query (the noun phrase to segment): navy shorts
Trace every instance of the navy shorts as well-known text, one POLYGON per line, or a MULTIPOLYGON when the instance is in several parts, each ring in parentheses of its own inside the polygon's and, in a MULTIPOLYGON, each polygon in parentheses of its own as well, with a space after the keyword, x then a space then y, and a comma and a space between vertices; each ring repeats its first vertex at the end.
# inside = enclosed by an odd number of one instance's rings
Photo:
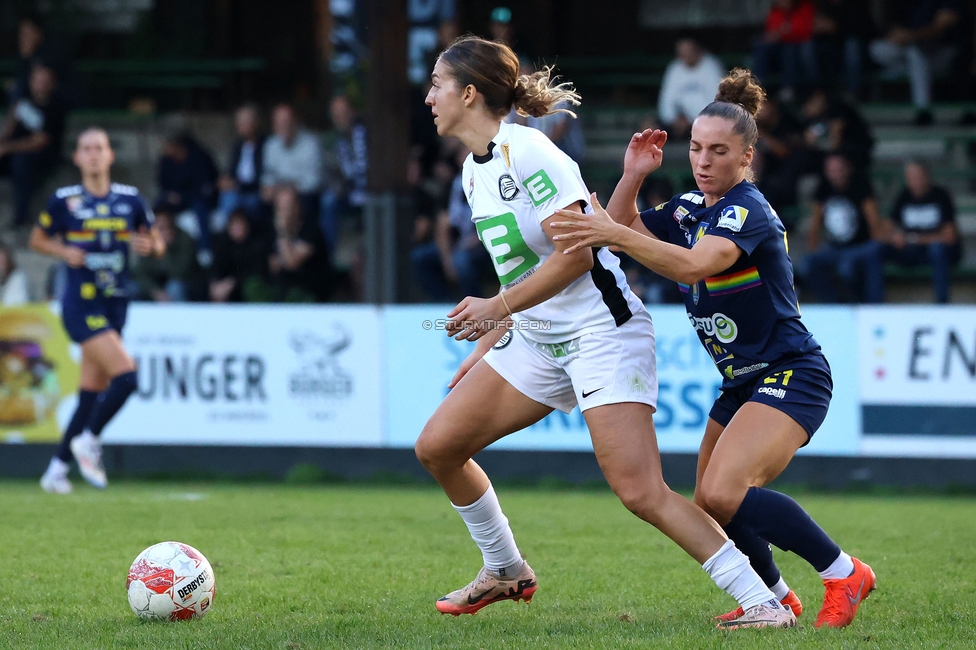
POLYGON ((821 353, 811 353, 768 367, 763 375, 748 384, 723 392, 713 406, 708 416, 722 426, 727 426, 740 407, 750 401, 761 403, 774 408, 788 415, 804 428, 808 436, 807 443, 824 421, 832 394, 832 379, 829 364, 821 353))
POLYGON ((107 330, 114 330, 121 334, 126 321, 127 314, 128 300, 123 298, 105 298, 100 296, 89 300, 80 299, 62 301, 62 321, 69 336, 75 343, 82 343, 93 336, 107 330))

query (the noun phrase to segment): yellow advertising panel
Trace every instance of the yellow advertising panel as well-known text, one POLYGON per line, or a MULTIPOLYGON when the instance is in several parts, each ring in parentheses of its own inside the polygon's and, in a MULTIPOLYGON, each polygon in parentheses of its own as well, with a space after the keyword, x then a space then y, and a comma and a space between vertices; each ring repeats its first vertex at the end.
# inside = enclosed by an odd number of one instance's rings
POLYGON ((77 391, 79 379, 79 365, 71 356, 71 342, 64 330, 59 317, 46 303, 13 308, 0 307, 0 442, 56 442, 61 438, 56 414, 59 404, 77 391))

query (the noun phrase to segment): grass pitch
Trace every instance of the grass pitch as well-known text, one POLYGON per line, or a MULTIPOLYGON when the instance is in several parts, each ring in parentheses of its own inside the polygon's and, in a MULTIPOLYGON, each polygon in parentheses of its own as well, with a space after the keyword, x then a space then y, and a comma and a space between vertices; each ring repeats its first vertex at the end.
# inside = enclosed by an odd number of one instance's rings
POLYGON ((976 497, 800 496, 800 501, 849 551, 873 565, 880 586, 846 630, 812 629, 823 591, 816 573, 792 554, 777 554, 784 575, 807 607, 796 630, 754 630, 728 634, 712 629, 710 617, 735 605, 717 590, 699 566, 662 535, 626 512, 609 491, 552 491, 499 487, 499 495, 522 549, 539 576, 540 588, 531 606, 498 603, 471 617, 442 616, 432 608, 435 598, 470 581, 480 567, 480 555, 445 497, 433 488, 154 483, 116 483, 103 493, 79 485, 70 497, 46 496, 34 482, 0 481, 0 647, 5 648, 429 648, 686 648, 976 648, 976 578, 976 497), (214 567, 218 594, 206 618, 179 624, 142 622, 129 610, 123 585, 130 562, 148 545, 170 539, 187 542, 204 552, 214 567))

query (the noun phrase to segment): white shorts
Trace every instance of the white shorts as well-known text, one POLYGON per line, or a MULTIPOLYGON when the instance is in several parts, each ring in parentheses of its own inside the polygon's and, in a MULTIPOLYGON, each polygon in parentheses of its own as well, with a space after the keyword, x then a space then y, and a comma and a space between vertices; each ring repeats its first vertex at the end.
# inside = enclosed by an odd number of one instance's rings
POLYGON ((510 384, 532 400, 568 413, 578 404, 582 411, 601 405, 629 402, 645 403, 655 409, 658 393, 654 332, 651 317, 646 311, 640 310, 622 326, 607 331, 585 334, 573 340, 557 344, 544 344, 529 340, 518 331, 508 331, 483 359, 510 384))

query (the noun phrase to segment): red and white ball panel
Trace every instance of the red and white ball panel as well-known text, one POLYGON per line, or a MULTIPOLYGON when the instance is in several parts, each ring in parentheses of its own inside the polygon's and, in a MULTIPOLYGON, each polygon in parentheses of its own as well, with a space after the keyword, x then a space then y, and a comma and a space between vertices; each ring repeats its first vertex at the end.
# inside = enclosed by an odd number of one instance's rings
POLYGON ((133 611, 142 618, 175 621, 204 616, 212 604, 215 594, 215 582, 212 568, 206 558, 193 547, 179 542, 162 542, 146 549, 137 557, 130 568, 126 584, 129 603, 133 611))

